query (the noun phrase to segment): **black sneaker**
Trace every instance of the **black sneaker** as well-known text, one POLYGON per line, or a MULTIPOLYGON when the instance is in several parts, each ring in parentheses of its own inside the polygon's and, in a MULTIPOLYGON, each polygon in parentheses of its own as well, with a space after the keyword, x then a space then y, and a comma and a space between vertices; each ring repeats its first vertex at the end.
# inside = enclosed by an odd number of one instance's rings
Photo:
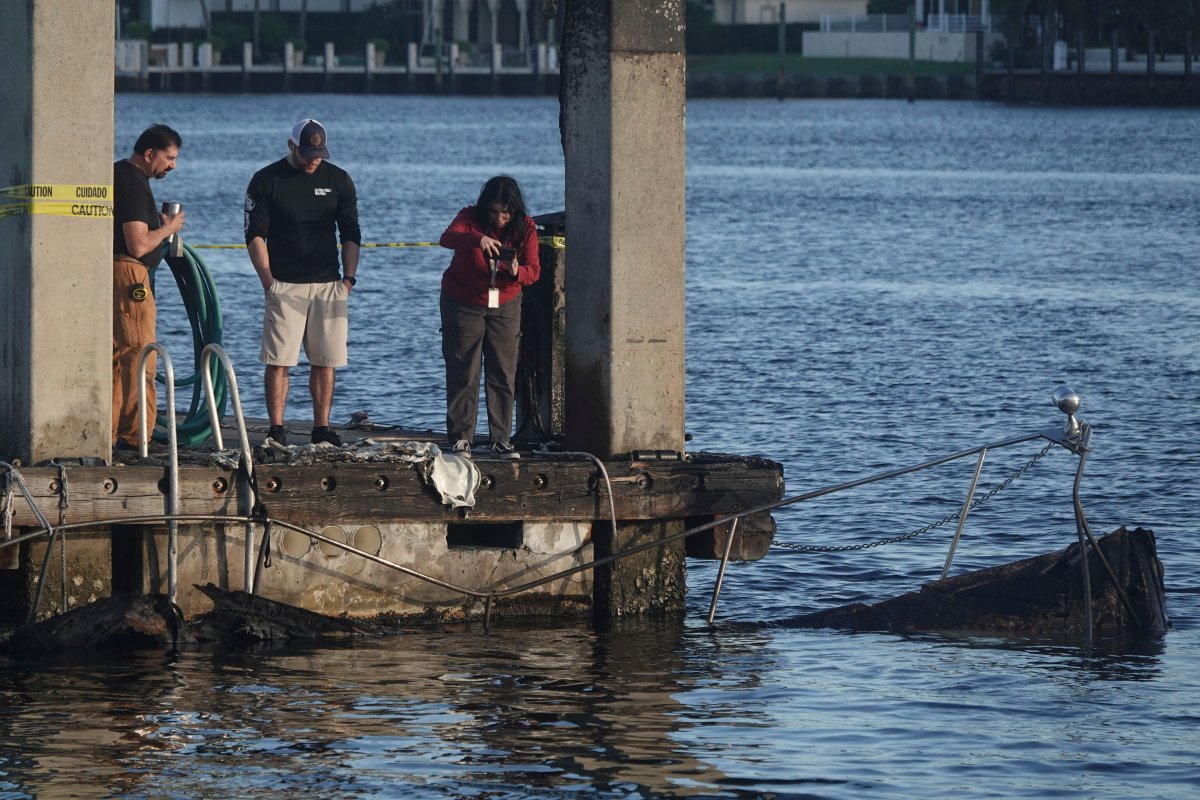
POLYGON ((282 425, 270 425, 268 433, 268 437, 281 445, 286 445, 288 434, 286 428, 282 425))
POLYGON ((336 447, 342 447, 343 443, 339 435, 328 426, 320 426, 312 428, 311 441, 313 444, 328 443, 336 447))
POLYGON ((520 455, 516 450, 515 446, 508 442, 493 442, 491 449, 491 454, 495 457, 505 459, 520 460, 520 455))
POLYGON ((138 445, 131 444, 122 438, 118 438, 113 446, 113 452, 125 452, 140 453, 140 449, 138 445))
POLYGON ((465 439, 460 439, 451 445, 451 452, 457 455, 467 458, 472 458, 472 447, 470 442, 465 439))

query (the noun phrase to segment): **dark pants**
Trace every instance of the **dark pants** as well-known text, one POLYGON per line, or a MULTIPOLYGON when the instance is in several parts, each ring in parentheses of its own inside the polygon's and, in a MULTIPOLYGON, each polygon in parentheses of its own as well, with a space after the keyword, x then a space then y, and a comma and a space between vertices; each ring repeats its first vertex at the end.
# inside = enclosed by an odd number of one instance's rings
POLYGON ((446 371, 447 419, 448 440, 452 443, 462 439, 472 443, 478 410, 479 383, 482 357, 490 438, 494 442, 508 442, 511 434, 516 370, 521 320, 521 295, 496 309, 460 304, 442 294, 440 302, 442 329, 442 348, 446 371))

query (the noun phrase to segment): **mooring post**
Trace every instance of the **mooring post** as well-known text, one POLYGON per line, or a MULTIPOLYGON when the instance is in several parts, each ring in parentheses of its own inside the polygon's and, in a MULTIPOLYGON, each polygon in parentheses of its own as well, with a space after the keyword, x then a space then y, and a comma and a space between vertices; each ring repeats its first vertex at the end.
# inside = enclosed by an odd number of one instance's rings
POLYGON ((286 94, 292 91, 292 79, 291 74, 294 66, 295 58, 295 46, 291 41, 285 43, 284 47, 283 62, 283 90, 286 94))
POLYGON ((242 51, 242 91, 247 93, 251 91, 252 87, 252 70, 254 58, 254 46, 252 42, 243 42, 242 51))
POLYGON ((1016 50, 1018 43, 1018 27, 1011 14, 1006 16, 1006 64, 1007 86, 1007 103, 1014 103, 1016 98, 1015 81, 1015 72, 1016 50))
POLYGON ((779 3, 778 41, 778 68, 776 84, 777 99, 783 100, 786 94, 785 89, 786 34, 787 29, 786 14, 786 3, 779 3))
MULTIPOLYGON (((685 177, 684 94, 684 4, 646 4, 633 0, 573 0, 567 5, 562 68, 563 143, 566 160, 566 425, 569 448, 609 458, 642 450, 682 451, 684 444, 684 201, 685 177)), ((682 540, 596 570, 594 604, 599 616, 682 609, 684 601, 684 549, 682 540)), ((680 529, 682 521, 619 525, 615 538, 604 524, 594 528, 596 555, 601 557, 680 529)))
POLYGON ((1110 74, 1111 96, 1112 101, 1115 102, 1118 97, 1119 61, 1119 31, 1115 29, 1111 32, 1110 39, 1110 74))
POLYGON ((1184 35, 1183 74, 1183 85, 1184 89, 1183 96, 1185 102, 1190 102, 1191 92, 1191 80, 1193 68, 1193 35, 1191 31, 1187 31, 1184 35))
POLYGON ((915 59, 916 37, 916 13, 915 8, 911 3, 908 7, 908 64, 906 80, 907 94, 907 101, 911 103, 915 101, 915 59))
POLYGON ((536 216, 540 238, 539 255, 541 278, 522 292, 521 332, 515 400, 516 422, 513 437, 517 441, 538 444, 553 440, 561 440, 565 434, 565 400, 566 258, 563 212, 536 216))
POLYGON ((985 33, 982 29, 975 32, 975 99, 981 99, 984 78, 985 62, 985 33))

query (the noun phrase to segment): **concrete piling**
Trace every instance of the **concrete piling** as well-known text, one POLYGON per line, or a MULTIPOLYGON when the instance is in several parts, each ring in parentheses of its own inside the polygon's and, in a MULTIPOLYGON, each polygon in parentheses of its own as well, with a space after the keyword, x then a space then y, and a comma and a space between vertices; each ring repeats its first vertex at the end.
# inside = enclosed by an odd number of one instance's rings
POLYGON ((111 3, 78 3, 54 0, 10 4, 0 31, 0 52, 5 76, 0 88, 0 187, 5 195, 0 201, 0 327, 0 460, 34 461, 63 456, 109 456, 111 436, 111 355, 112 303, 93 300, 111 296, 113 104, 111 63, 114 46, 111 3))
MULTIPOLYGON (((625 0, 577 0, 568 5, 564 41, 562 115, 566 173, 567 306, 566 421, 568 446, 605 456, 641 449, 682 451, 684 444, 684 233, 685 144, 684 129, 685 64, 683 3, 647 4, 625 0)), ((596 610, 609 616, 681 608, 684 589, 683 542, 677 541, 644 558, 620 560, 596 571, 596 610)), ((615 536, 605 525, 594 527, 598 550, 612 553, 645 540, 646 525, 619 525, 615 536)))

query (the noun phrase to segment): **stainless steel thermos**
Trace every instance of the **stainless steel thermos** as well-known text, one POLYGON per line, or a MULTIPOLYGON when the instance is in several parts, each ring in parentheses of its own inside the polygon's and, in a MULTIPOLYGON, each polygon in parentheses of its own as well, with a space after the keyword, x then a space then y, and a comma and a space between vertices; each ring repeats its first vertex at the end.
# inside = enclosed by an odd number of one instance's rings
MULTIPOLYGON (((183 243, 181 237, 177 234, 172 234, 166 241, 168 248, 167 257, 178 257, 182 255, 182 249, 183 243)), ((176 202, 164 201, 162 205, 162 214, 169 216, 174 216, 182 211, 182 205, 176 202)))

